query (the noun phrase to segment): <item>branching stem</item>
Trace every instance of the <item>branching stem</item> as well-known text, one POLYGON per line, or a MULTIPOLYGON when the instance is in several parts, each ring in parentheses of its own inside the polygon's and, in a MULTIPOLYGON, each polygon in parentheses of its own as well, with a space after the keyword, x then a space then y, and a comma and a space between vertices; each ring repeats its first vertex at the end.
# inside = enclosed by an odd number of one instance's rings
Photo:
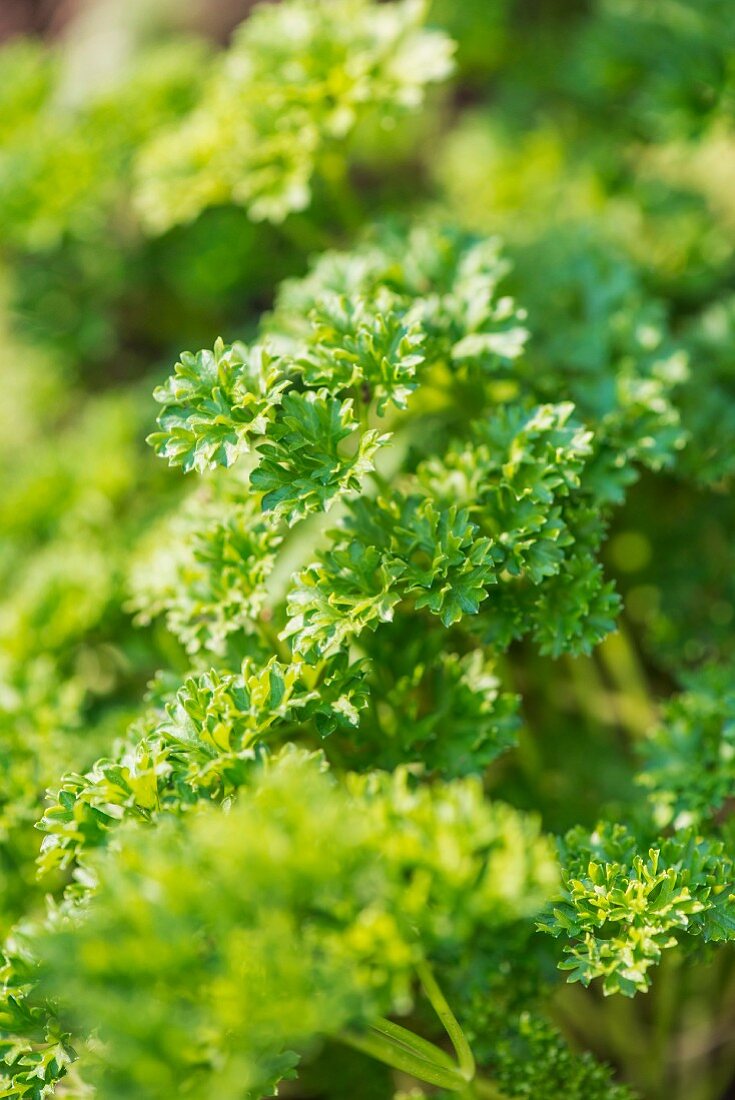
POLYGON ((456 1068, 446 1064, 444 1052, 416 1036, 406 1029, 399 1029, 405 1033, 405 1039, 396 1032, 389 1033, 384 1026, 390 1021, 381 1021, 362 1032, 344 1031, 338 1036, 342 1042, 372 1057, 393 1068, 403 1071, 423 1082, 455 1092, 465 1089, 467 1082, 456 1068), (431 1047, 431 1057, 427 1053, 427 1047, 431 1047))
POLYGON ((475 1060, 465 1035, 450 1008, 428 964, 422 962, 417 967, 421 985, 450 1038, 458 1060, 458 1065, 442 1049, 400 1025, 385 1019, 379 1019, 362 1032, 348 1030, 341 1033, 339 1037, 342 1042, 369 1055, 394 1068, 410 1074, 419 1080, 467 1096, 476 1095, 500 1099, 490 1084, 475 1080, 475 1060))
POLYGON ((466 1081, 471 1081, 475 1074, 475 1060, 468 1042, 461 1027, 448 1004, 431 970, 426 962, 422 962, 416 967, 422 986, 445 1029, 451 1041, 458 1059, 460 1072, 466 1081))

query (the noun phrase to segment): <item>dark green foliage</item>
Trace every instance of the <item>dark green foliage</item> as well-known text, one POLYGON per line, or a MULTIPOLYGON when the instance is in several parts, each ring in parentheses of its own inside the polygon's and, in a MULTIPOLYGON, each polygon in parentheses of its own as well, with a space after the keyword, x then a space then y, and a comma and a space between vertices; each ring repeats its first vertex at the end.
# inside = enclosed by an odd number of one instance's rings
MULTIPOLYGON (((558 0, 530 5, 519 0, 289 0, 256 6, 223 48, 181 34, 193 7, 122 4, 113 30, 83 12, 54 44, 18 41, 0 49, 0 528, 0 1095, 12 1100, 272 1096, 325 1100, 417 1100, 439 1094, 477 1100, 631 1100, 630 1082, 649 1100, 723 1100, 734 1078, 732 944, 735 934, 733 683, 735 593, 733 264, 735 139, 732 21, 727 0, 558 0)), ((222 12, 203 4, 201 27, 222 12)))

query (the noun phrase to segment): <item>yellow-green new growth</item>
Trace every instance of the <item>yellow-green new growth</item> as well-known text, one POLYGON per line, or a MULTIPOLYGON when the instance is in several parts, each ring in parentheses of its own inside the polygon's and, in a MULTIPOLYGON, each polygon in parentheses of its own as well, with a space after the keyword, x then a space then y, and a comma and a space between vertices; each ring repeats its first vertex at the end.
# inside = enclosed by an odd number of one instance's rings
POLYGON ((398 0, 382 5, 370 0, 289 0, 276 5, 262 4, 252 13, 205 87, 199 104, 182 123, 152 140, 139 156, 137 205, 145 221, 157 231, 194 218, 208 206, 231 202, 245 207, 253 220, 278 222, 310 205, 314 177, 329 181, 341 170, 345 148, 359 125, 373 119, 383 126, 393 126, 402 113, 419 108, 430 84, 443 80, 451 73, 453 45, 443 31, 426 29, 426 0, 398 0))

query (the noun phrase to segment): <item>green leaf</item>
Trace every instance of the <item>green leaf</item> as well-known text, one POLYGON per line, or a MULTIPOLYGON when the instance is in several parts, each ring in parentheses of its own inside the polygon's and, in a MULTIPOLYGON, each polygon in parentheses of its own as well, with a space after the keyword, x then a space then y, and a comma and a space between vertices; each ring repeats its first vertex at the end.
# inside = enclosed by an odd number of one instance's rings
POLYGON ((662 952, 678 945, 685 936, 700 936, 705 940, 731 940, 735 934, 735 868, 722 843, 699 838, 693 830, 684 830, 641 853, 634 837, 624 826, 601 823, 590 837, 581 827, 568 833, 561 846, 564 889, 563 900, 538 924, 540 929, 568 941, 563 949, 568 957, 558 965, 569 973, 568 980, 587 984, 600 977, 605 994, 620 992, 629 997, 650 987, 650 969, 660 961, 662 952))
POLYGON ((327 293, 317 303, 309 314, 309 322, 312 328, 307 352, 295 362, 308 386, 324 386, 332 393, 357 386, 361 399, 368 403, 375 397, 378 415, 382 414, 388 402, 405 409, 408 398, 416 388, 416 373, 424 361, 423 348, 425 334, 417 320, 412 320, 401 299, 383 288, 372 302, 357 296, 352 297, 327 293))
POLYGON ((262 509, 284 517, 291 526, 312 512, 329 510, 337 496, 358 490, 363 476, 373 468, 372 457, 390 438, 371 428, 360 435, 351 451, 344 445, 358 429, 351 400, 340 400, 330 397, 326 389, 284 395, 279 416, 273 422, 266 441, 258 447, 259 462, 249 477, 252 487, 263 494, 262 509))
POLYGON ((263 347, 248 348, 240 342, 227 347, 219 339, 211 352, 184 353, 167 383, 156 390, 154 396, 164 408, 158 419, 159 431, 152 434, 148 441, 159 455, 168 459, 169 465, 182 467, 185 473, 195 468, 200 471, 217 466, 230 466, 240 455, 250 449, 252 442, 265 434, 282 399, 282 392, 288 385, 279 365, 263 347))
POLYGON ((139 156, 137 205, 148 227, 158 232, 196 217, 205 207, 227 201, 244 206, 254 221, 282 222, 290 212, 303 210, 310 204, 312 180, 334 148, 340 151, 360 122, 372 116, 389 123, 422 103, 427 85, 446 79, 451 70, 452 43, 442 31, 425 29, 426 3, 404 0, 385 6, 369 0, 289 0, 278 5, 257 7, 235 35, 232 45, 217 65, 210 66, 199 105, 178 126, 155 136, 139 156))

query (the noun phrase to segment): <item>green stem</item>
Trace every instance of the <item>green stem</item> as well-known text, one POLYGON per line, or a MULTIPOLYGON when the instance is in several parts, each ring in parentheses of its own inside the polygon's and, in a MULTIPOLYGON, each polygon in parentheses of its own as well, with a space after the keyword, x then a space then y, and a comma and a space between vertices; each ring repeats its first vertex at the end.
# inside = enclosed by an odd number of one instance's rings
POLYGON ((618 707, 621 713, 622 725, 633 742, 648 734, 656 723, 656 709, 643 667, 623 616, 618 621, 618 631, 607 636, 596 651, 608 675, 619 692, 618 707))
POLYGON ((291 213, 278 227, 282 236, 296 251, 307 255, 322 252, 335 246, 335 240, 307 217, 298 213, 291 213))
POLYGON ((476 1097, 480 1100, 506 1100, 505 1096, 498 1090, 492 1082, 482 1078, 475 1078, 473 1085, 476 1097))
POLYGON ((471 1049, 462 1029, 450 1008, 429 966, 424 962, 416 967, 423 988, 452 1042, 459 1065, 455 1064, 445 1051, 395 1022, 382 1018, 378 1019, 363 1032, 347 1030, 336 1036, 341 1042, 421 1081, 458 1094, 458 1100, 508 1100, 491 1081, 475 1076, 475 1062, 471 1049))
POLYGON ((442 1065, 456 1073, 457 1068, 450 1056, 443 1050, 434 1044, 399 1024, 384 1018, 380 1018, 371 1025, 372 1030, 377 1031, 399 1044, 410 1048, 427 1059, 442 1065))
POLYGON ((452 1069, 425 1054, 425 1040, 419 1043, 402 1041, 398 1036, 391 1037, 381 1028, 374 1026, 364 1032, 342 1031, 338 1037, 341 1042, 370 1056, 393 1068, 409 1074, 418 1080, 451 1091, 457 1092, 466 1088, 467 1082, 456 1069, 452 1069))
POLYGON ((460 1072, 466 1081, 471 1081, 475 1074, 475 1061, 471 1049, 462 1029, 451 1010, 427 963, 421 961, 416 968, 422 985, 430 1001, 449 1036, 457 1056, 460 1072))
POLYGON ((333 210, 342 226, 350 236, 355 235, 365 221, 365 214, 361 203, 350 181, 347 166, 346 155, 338 153, 325 155, 321 165, 321 173, 327 187, 333 210))
POLYGON ((390 500, 390 487, 386 479, 375 469, 369 471, 369 475, 376 485, 380 492, 384 493, 390 500))
POLYGON ((291 663, 292 658, 290 649, 286 642, 280 639, 277 631, 269 618, 264 618, 261 614, 256 621, 256 625, 261 638, 266 646, 272 648, 274 655, 285 664, 291 663))
POLYGON ((359 386, 356 393, 354 388, 352 389, 354 404, 357 410, 360 427, 362 432, 368 430, 370 426, 370 407, 369 402, 365 402, 363 393, 359 392, 359 386))

